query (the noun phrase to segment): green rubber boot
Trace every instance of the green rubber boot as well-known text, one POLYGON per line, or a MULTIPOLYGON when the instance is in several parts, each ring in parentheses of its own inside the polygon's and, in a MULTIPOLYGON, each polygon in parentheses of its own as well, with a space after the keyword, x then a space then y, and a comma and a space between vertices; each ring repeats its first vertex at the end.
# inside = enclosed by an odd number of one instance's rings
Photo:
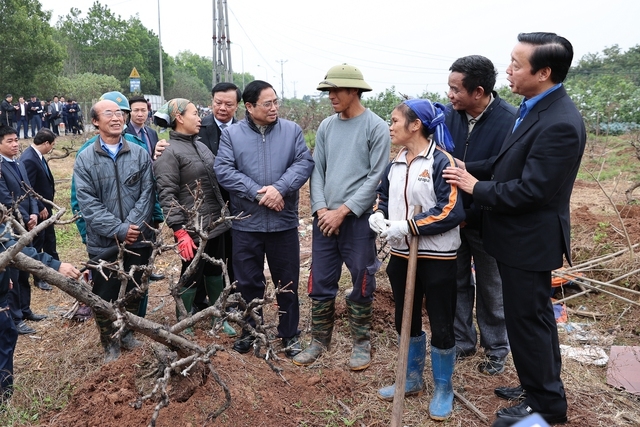
MULTIPOLYGON (((193 304, 197 291, 195 287, 189 288, 181 288, 179 292, 180 297, 182 300, 186 310, 188 316, 190 316, 193 304)), ((184 333, 188 335, 194 335, 193 329, 190 327, 184 330, 184 333)), ((180 317, 177 306, 176 309, 176 316, 179 321, 184 319, 180 317)))
POLYGON ((335 299, 325 301, 320 301, 312 300, 312 339, 310 345, 303 351, 295 356, 292 361, 295 365, 302 366, 308 366, 315 362, 321 354, 329 348, 334 324, 335 306, 335 299))
MULTIPOLYGON (((224 281, 222 276, 205 276, 205 286, 209 301, 211 305, 215 304, 222 292, 224 288, 224 281)), ((229 337, 234 337, 238 334, 233 327, 225 320, 223 321, 222 332, 229 337)), ((214 326, 219 319, 213 316, 212 321, 212 326, 214 326)))
POLYGON ((148 289, 144 294, 144 295, 140 301, 139 306, 137 313, 138 316, 144 318, 146 315, 148 303, 148 289))
POLYGON ((369 367, 371 363, 371 354, 370 333, 372 317, 372 313, 373 303, 359 304, 347 299, 347 304, 350 328, 353 342, 353 347, 350 359, 348 364, 350 369, 354 371, 358 371, 363 370, 369 367))
POLYGON ((107 363, 117 360, 120 356, 121 352, 120 347, 120 342, 112 337, 115 332, 115 329, 111 320, 97 313, 95 315, 96 324, 99 330, 99 336, 104 352, 104 362, 107 363))

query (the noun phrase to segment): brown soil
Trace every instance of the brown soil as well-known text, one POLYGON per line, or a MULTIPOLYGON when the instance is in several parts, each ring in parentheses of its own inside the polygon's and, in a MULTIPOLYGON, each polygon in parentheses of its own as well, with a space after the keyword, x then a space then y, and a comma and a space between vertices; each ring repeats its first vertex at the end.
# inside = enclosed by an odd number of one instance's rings
MULTIPOLYGON (((216 353, 212 360, 214 368, 231 392, 231 406, 215 420, 206 419, 224 403, 224 393, 215 380, 198 369, 186 378, 172 381, 169 388, 172 401, 161 413, 156 426, 200 426, 204 425, 255 426, 386 426, 391 418, 391 404, 375 399, 377 389, 394 381, 397 351, 393 315, 393 300, 383 270, 377 274, 379 284, 374 305, 373 346, 373 364, 364 372, 350 372, 346 366, 350 347, 344 299, 338 298, 337 321, 331 350, 312 367, 299 369, 284 358, 275 362, 281 373, 273 372, 264 360, 251 354, 241 355, 231 350, 232 338, 210 336, 204 324, 196 327, 196 339, 203 345, 217 343, 229 350, 216 353)), ((74 391, 66 407, 41 414, 39 423, 24 421, 23 425, 124 427, 148 425, 156 402, 146 401, 140 409, 134 409, 131 404, 152 389, 154 376, 149 376, 157 367, 150 340, 144 338, 145 345, 109 364, 103 364, 94 322, 75 324, 56 318, 49 321, 50 331, 43 333, 44 341, 20 337, 16 359, 16 382, 27 377, 26 370, 44 367, 52 372, 57 368, 46 361, 56 358, 44 353, 59 351, 63 356, 70 346, 79 347, 74 351, 91 359, 83 374, 66 380, 74 391)), ((639 424, 640 405, 637 398, 610 388, 604 383, 605 369, 581 365, 570 360, 564 360, 563 375, 569 401, 569 425, 584 427, 639 424)), ((572 208, 574 262, 580 262, 624 248, 626 240, 611 206, 594 183, 576 182, 572 208)), ((483 358, 478 354, 457 364, 454 381, 455 388, 474 404, 491 421, 495 411, 509 405, 492 394, 493 387, 518 383, 511 359, 504 374, 494 377, 480 375, 475 367, 483 358)), ((635 319, 640 315, 640 310, 604 294, 576 298, 568 306, 581 306, 606 314, 596 323, 604 330, 615 330, 617 344, 640 345, 635 319)), ((301 305, 303 339, 308 340, 309 302, 304 291, 308 272, 311 236, 307 186, 301 196, 301 240, 302 244, 301 305)), ((406 398, 403 425, 415 426, 441 425, 428 419, 428 408, 432 383, 428 363, 425 375, 427 389, 423 396, 406 398)), ((148 318, 162 324, 174 320, 173 304, 167 296, 166 283, 158 282, 151 286, 148 318)), ((57 289, 48 294, 34 289, 34 307, 40 310, 53 306, 69 306, 72 302, 57 289)), ((484 426, 491 424, 481 420, 457 400, 452 418, 442 425, 484 426)), ((633 243, 640 242, 640 206, 625 206, 621 215, 633 243)), ((159 262, 160 270, 168 274, 174 271, 177 260, 170 258, 159 262)), ((616 265, 612 270, 598 273, 609 280, 621 273, 616 265)), ((350 288, 348 275, 344 273, 340 288, 350 288)), ((626 280, 629 286, 638 286, 638 274, 626 280)), ((274 321, 275 313, 267 309, 264 316, 274 321)), ((570 318, 578 323, 585 319, 570 318)), ((14 400, 21 398, 18 391, 14 400)))

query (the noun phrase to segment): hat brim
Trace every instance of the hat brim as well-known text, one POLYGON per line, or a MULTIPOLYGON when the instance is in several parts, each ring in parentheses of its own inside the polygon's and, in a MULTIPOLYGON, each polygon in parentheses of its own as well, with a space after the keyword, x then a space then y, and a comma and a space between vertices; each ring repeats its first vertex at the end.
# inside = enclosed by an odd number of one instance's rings
POLYGON ((350 88, 359 89, 365 92, 368 91, 372 91, 372 88, 365 82, 361 80, 343 79, 328 79, 323 81, 318 84, 317 90, 324 91, 328 91, 332 89, 339 88, 350 88))

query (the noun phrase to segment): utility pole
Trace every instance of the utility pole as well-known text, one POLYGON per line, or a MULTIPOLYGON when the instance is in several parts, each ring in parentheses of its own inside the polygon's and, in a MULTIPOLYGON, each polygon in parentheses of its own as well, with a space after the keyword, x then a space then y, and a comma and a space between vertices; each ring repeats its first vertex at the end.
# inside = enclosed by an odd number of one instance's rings
POLYGON ((160 83, 160 90, 161 102, 163 103, 165 102, 164 95, 163 68, 163 57, 161 37, 161 30, 160 7, 160 0, 158 0, 158 27, 159 49, 159 61, 160 83))
POLYGON ((288 62, 288 60, 284 60, 282 59, 278 61, 275 62, 279 62, 281 66, 281 99, 284 100, 284 86, 283 67, 284 63, 288 62))
POLYGON ((231 61, 229 30, 227 4, 227 0, 212 0, 213 4, 213 64, 212 87, 218 83, 223 82, 232 82, 233 76, 231 61))

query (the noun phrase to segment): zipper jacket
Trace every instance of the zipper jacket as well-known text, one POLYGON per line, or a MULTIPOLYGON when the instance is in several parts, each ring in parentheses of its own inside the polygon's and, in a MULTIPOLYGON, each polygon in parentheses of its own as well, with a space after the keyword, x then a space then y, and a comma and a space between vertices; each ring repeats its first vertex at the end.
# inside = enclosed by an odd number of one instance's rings
POLYGON ((223 130, 214 168, 219 184, 229 192, 232 215, 242 214, 245 219, 232 221, 232 229, 249 232, 276 232, 299 227, 298 210, 299 188, 307 181, 314 167, 314 162, 304 140, 302 129, 295 123, 281 118, 269 125, 261 132, 248 115, 245 119, 223 130), (258 190, 269 185, 275 187, 284 199, 284 209, 279 212, 260 205, 256 198, 258 190))
MULTIPOLYGON (((442 176, 443 168, 456 165, 452 156, 440 149, 433 142, 408 165, 406 159, 407 150, 403 148, 387 167, 377 190, 378 204, 376 211, 381 211, 388 220, 408 220, 410 235, 419 235, 419 258, 454 259, 461 242, 459 232, 459 225, 464 219, 464 211, 457 187, 446 183, 442 176), (414 206, 422 206, 422 212, 414 217, 414 206)), ((409 254, 409 235, 399 245, 392 247, 391 254, 407 258, 409 254)))

